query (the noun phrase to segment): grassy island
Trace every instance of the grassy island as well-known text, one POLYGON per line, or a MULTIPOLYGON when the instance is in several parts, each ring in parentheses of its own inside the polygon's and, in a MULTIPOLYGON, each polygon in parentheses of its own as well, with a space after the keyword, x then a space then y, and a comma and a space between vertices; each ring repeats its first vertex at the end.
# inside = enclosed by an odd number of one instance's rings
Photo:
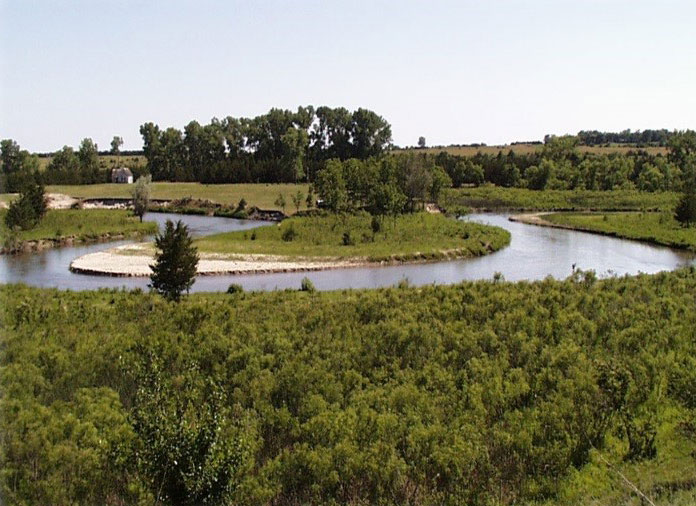
POLYGON ((74 240, 79 242, 97 240, 112 236, 130 236, 151 234, 157 232, 157 224, 150 222, 140 223, 138 218, 132 215, 131 211, 121 210, 111 210, 92 209, 88 210, 49 210, 37 226, 29 230, 13 232, 7 228, 4 218, 7 210, 0 210, 0 236, 1 246, 6 250, 22 249, 24 243, 43 241, 57 243, 69 240, 74 240))
POLYGON ((289 219, 276 226, 262 227, 253 231, 240 231, 213 235, 196 240, 196 246, 204 253, 240 254, 263 254, 293 257, 315 257, 345 259, 362 259, 368 261, 403 261, 480 256, 497 250, 507 245, 510 239, 509 233, 499 228, 453 220, 440 215, 419 213, 381 219, 379 231, 372 231, 373 220, 369 214, 298 217, 289 219))
POLYGON ((689 228, 681 226, 670 213, 557 213, 543 216, 543 219, 555 224, 575 229, 600 233, 618 237, 649 242, 662 245, 696 251, 696 228, 689 228))

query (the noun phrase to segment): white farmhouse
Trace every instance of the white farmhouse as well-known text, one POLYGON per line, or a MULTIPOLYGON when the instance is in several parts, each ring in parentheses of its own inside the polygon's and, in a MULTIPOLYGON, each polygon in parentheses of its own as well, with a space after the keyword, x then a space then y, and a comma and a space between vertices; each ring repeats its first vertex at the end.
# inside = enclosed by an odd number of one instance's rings
POLYGON ((112 183, 116 183, 133 184, 133 175, 130 169, 125 167, 117 168, 112 169, 111 176, 112 183))

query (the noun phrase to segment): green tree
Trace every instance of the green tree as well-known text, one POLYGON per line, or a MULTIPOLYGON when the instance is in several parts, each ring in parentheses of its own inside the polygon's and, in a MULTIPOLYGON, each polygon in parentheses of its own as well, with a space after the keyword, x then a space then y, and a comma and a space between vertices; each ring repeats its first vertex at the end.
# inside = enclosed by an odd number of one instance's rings
POLYGON ((278 196, 274 202, 274 205, 281 208, 283 212, 284 214, 287 203, 285 197, 282 193, 279 193, 278 196))
POLYGON ((418 140, 418 147, 422 149, 424 149, 426 146, 426 139, 424 136, 420 136, 418 140))
POLYGON ((112 150, 110 151, 112 155, 117 157, 117 166, 120 166, 120 149, 124 142, 121 136, 114 136, 112 140, 110 145, 112 150))
POLYGON ((166 298, 170 300, 179 301, 182 291, 188 291, 194 282, 199 259, 197 250, 193 245, 187 226, 179 220, 176 224, 167 219, 164 232, 155 237, 155 243, 157 250, 155 257, 155 264, 151 266, 152 272, 150 286, 166 298))
POLYGON ((428 190, 429 196, 432 202, 437 202, 443 189, 452 187, 452 180, 442 167, 437 166, 433 166, 431 170, 430 186, 428 190))
POLYGON ((151 181, 152 179, 150 175, 146 175, 138 178, 134 187, 132 196, 133 200, 133 206, 134 214, 139 217, 141 223, 143 219, 143 215, 147 212, 149 204, 151 189, 151 181))
POLYGON ((80 182, 83 184, 90 184, 99 182, 99 158, 97 145, 89 138, 84 138, 81 142, 77 155, 79 160, 80 168, 80 182))
POLYGON ((38 183, 30 183, 20 194, 18 199, 11 202, 5 218, 5 222, 9 229, 13 229, 16 227, 25 230, 31 229, 39 223, 47 211, 47 205, 43 186, 38 183))
POLYGON ((300 208, 301 205, 304 198, 304 194, 299 190, 292 197, 293 204, 294 204, 296 208, 296 212, 299 212, 300 208))
POLYGON ((675 210, 675 219, 687 227, 689 227, 692 223, 696 223, 696 189, 691 189, 685 193, 680 200, 675 210))
POLYGON ((324 202, 327 208, 335 212, 345 211, 348 203, 348 195, 346 187, 346 183, 343 176, 343 168, 340 160, 333 159, 328 161, 325 168, 318 173, 314 184, 317 190, 318 195, 324 202))

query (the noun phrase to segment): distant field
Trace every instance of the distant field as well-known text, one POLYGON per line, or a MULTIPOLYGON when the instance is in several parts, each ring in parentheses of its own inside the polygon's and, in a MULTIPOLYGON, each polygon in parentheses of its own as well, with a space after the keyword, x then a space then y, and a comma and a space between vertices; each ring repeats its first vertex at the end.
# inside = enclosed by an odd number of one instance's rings
MULTIPOLYGON (((296 210, 291 199, 299 190, 302 194, 301 210, 306 208, 305 200, 308 190, 308 184, 226 184, 208 185, 197 183, 179 183, 157 182, 152 185, 152 199, 180 199, 190 197, 196 199, 207 199, 221 204, 236 205, 243 197, 249 206, 256 206, 262 209, 281 209, 274 202, 281 193, 286 201, 286 212, 292 212, 296 210)), ((62 193, 77 198, 129 198, 134 185, 116 184, 98 184, 96 185, 69 185, 47 186, 46 191, 52 193, 62 193)))
MULTIPOLYGON (((529 154, 541 150, 544 145, 536 144, 518 144, 514 145, 505 145, 473 147, 468 146, 456 147, 434 147, 422 149, 414 149, 416 148, 397 150, 393 152, 397 153, 412 152, 424 152, 434 154, 444 151, 452 155, 469 156, 473 156, 480 152, 484 154, 496 154, 500 151, 506 153, 511 150, 517 154, 529 154)), ((608 146, 578 146, 579 151, 599 154, 624 153, 641 149, 653 154, 667 154, 667 148, 663 147, 654 147, 638 148, 634 146, 618 145, 612 145, 608 146)))
POLYGON ((671 213, 558 213, 560 214, 545 215, 544 219, 557 224, 568 226, 578 229, 603 233, 620 237, 650 242, 663 245, 696 251, 696 228, 692 227, 688 228, 682 227, 673 217, 671 213))
MULTIPOLYGON (((130 168, 142 166, 146 166, 146 160, 144 156, 140 155, 133 156, 125 155, 118 157, 110 155, 99 156, 100 166, 107 168, 119 166, 125 166, 130 168)), ((44 170, 50 163, 53 157, 39 157, 39 169, 44 170)))
POLYGON ((491 185, 485 185, 480 187, 470 188, 449 189, 444 192, 439 202, 447 211, 454 212, 463 208, 480 208, 498 210, 538 210, 542 211, 567 210, 653 210, 672 211, 676 205, 679 195, 674 192, 658 192, 650 193, 631 190, 598 191, 580 190, 550 190, 538 191, 520 188, 504 188, 491 185))

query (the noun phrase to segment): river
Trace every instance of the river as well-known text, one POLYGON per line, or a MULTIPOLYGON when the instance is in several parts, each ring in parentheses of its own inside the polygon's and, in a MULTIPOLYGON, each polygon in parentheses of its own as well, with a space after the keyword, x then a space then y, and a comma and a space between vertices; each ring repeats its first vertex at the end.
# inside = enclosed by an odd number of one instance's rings
MULTIPOLYGON (((512 239, 507 248, 483 257, 433 263, 367 267, 310 272, 239 275, 199 276, 191 291, 224 291, 232 283, 240 284, 247 290, 270 290, 300 287, 301 278, 308 277, 319 290, 392 286, 405 279, 414 285, 455 283, 466 280, 492 279, 495 273, 500 273, 507 281, 538 280, 550 276, 561 280, 571 274, 573 266, 585 270, 593 270, 600 276, 648 273, 670 270, 696 263, 696 255, 688 252, 638 242, 582 232, 510 222, 506 214, 471 214, 464 219, 499 226, 510 231, 512 239)), ((120 241, 52 249, 36 253, 0 256, 0 283, 25 283, 29 285, 77 290, 125 287, 147 289, 149 278, 123 278, 85 275, 72 273, 68 268, 72 260, 85 254, 112 248, 133 241, 120 241)), ((260 226, 269 226, 268 222, 188 215, 175 215, 163 213, 148 213, 144 219, 162 224, 168 219, 185 221, 195 236, 235 230, 251 229, 260 226)))

